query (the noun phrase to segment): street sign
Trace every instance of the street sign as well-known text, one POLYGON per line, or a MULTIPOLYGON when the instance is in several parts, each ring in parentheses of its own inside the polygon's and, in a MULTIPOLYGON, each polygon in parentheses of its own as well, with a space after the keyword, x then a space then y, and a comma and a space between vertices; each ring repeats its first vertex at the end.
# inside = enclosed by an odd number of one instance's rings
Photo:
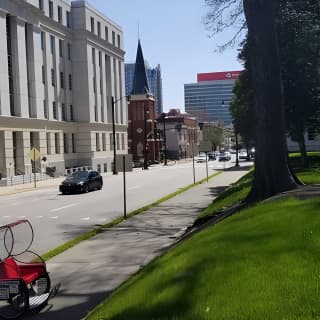
POLYGON ((212 151, 212 143, 209 141, 202 141, 200 142, 199 151, 202 152, 208 152, 212 151))
POLYGON ((28 154, 28 156, 32 161, 36 161, 40 158, 41 154, 40 154, 39 150, 33 147, 28 154))
POLYGON ((118 172, 128 172, 132 171, 132 156, 131 154, 128 154, 124 155, 116 155, 116 167, 118 172), (124 160, 123 162, 123 158, 125 158, 124 160))

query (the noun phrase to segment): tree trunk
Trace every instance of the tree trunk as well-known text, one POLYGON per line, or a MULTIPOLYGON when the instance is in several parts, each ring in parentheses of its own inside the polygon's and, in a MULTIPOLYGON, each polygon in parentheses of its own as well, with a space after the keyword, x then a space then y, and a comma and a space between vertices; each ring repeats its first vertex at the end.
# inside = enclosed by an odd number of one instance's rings
POLYGON ((303 167, 306 168, 308 167, 308 161, 306 147, 305 143, 304 132, 302 131, 303 132, 299 132, 298 141, 299 148, 301 156, 302 164, 303 167))
POLYGON ((283 95, 281 80, 279 54, 275 26, 275 13, 277 12, 278 0, 243 0, 245 14, 248 27, 248 39, 250 59, 254 87, 255 109, 255 140, 256 146, 254 179, 252 188, 247 198, 247 202, 252 202, 264 199, 281 192, 293 189, 298 187, 289 169, 287 157, 287 149, 285 135, 285 129, 283 95))

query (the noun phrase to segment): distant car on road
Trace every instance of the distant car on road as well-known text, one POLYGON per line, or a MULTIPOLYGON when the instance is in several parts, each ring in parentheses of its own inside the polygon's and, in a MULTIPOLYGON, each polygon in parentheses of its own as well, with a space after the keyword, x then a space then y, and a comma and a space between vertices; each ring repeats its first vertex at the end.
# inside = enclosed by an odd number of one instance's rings
POLYGON ((197 156, 196 161, 197 163, 201 163, 206 162, 207 158, 206 160, 206 155, 205 154, 201 154, 197 156))
POLYGON ((209 152, 207 153, 208 157, 208 160, 216 160, 216 156, 215 152, 209 152))
POLYGON ((247 160, 248 158, 247 152, 245 151, 240 151, 238 156, 239 158, 239 160, 247 160))
POLYGON ((229 161, 231 159, 231 155, 230 152, 223 152, 219 154, 219 156, 218 160, 221 161, 229 161))
POLYGON ((60 184, 59 189, 62 194, 80 192, 86 193, 92 190, 101 190, 103 186, 103 181, 102 177, 99 172, 91 170, 89 171, 79 171, 75 172, 70 175, 60 184))

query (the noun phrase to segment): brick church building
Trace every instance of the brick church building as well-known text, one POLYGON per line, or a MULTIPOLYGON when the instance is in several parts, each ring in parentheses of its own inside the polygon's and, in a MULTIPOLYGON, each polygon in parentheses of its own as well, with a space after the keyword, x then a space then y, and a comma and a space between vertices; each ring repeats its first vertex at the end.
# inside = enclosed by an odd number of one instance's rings
POLYGON ((149 164, 159 162, 160 160, 160 135, 157 128, 155 108, 155 101, 153 96, 149 89, 149 86, 144 61, 140 40, 139 39, 138 43, 132 91, 131 92, 128 105, 128 151, 132 156, 134 162, 143 161, 145 170, 147 169, 149 164))

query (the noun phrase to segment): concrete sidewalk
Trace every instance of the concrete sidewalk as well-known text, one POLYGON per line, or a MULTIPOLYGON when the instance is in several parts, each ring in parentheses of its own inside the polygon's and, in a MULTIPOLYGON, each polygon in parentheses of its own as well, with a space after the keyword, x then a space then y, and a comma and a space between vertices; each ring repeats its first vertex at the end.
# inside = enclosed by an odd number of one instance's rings
POLYGON ((225 188, 237 180, 247 172, 249 168, 240 168, 226 171, 204 183, 193 188, 143 213, 129 219, 112 228, 106 230, 95 237, 85 241, 52 259, 48 263, 52 284, 61 283, 61 287, 59 292, 39 314, 28 314, 27 319, 40 319, 51 320, 62 319, 75 320, 84 319, 91 310, 107 297, 115 289, 132 275, 153 259, 158 256, 168 247, 175 243, 185 231, 187 227, 192 225, 199 213, 210 204, 215 197, 225 188))

